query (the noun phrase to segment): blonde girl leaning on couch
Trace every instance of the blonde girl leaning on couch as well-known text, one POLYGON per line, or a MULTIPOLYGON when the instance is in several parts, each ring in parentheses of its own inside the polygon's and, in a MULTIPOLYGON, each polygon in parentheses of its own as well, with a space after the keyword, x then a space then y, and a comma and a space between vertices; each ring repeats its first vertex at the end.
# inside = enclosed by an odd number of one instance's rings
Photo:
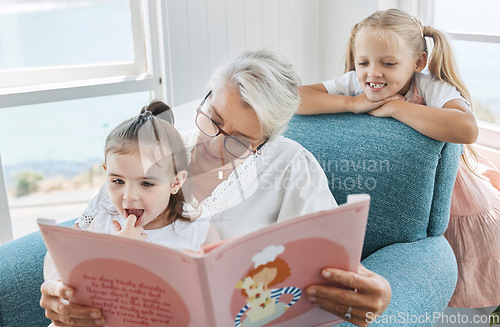
MULTIPOLYGON (((408 125, 426 136, 440 141, 467 144, 475 143, 478 133, 478 128, 471 110, 471 100, 467 88, 459 76, 451 48, 445 34, 430 26, 423 26, 418 19, 400 10, 391 9, 377 12, 364 19, 352 28, 346 56, 345 75, 317 84, 305 86, 300 89, 302 100, 298 113, 307 115, 314 114, 347 112, 366 113, 378 117, 391 117, 408 125), (428 50, 426 38, 431 38, 434 43, 432 53, 428 50)), ((452 197, 450 224, 445 234, 457 257, 459 272, 457 287, 449 305, 456 307, 484 307, 500 304, 500 276, 498 272, 500 267, 500 172, 494 166, 475 154, 470 145, 466 145, 462 156, 452 197)))

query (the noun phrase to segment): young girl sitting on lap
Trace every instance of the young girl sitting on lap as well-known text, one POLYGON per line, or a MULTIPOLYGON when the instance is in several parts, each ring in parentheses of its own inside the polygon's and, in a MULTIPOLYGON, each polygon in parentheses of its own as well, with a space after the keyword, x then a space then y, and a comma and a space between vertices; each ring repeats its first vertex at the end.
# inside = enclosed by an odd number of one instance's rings
MULTIPOLYGON (((478 128, 472 112, 469 92, 459 76, 448 40, 443 33, 429 26, 423 26, 418 19, 400 10, 391 9, 376 12, 355 25, 352 29, 346 56, 345 75, 326 82, 302 87, 300 91, 303 99, 298 114, 314 114, 347 112, 366 113, 378 117, 392 117, 433 139, 445 142, 468 144, 475 142, 478 134, 478 128), (431 53, 427 46, 426 37, 431 37, 435 44, 431 53), (428 71, 424 70, 429 58, 428 71)), ((449 241, 457 257, 459 272, 457 287, 449 305, 459 307, 483 307, 500 304, 500 276, 497 272, 500 268, 500 192, 493 187, 491 174, 499 177, 500 173, 490 165, 488 169, 482 169, 484 160, 479 158, 477 169, 468 159, 477 157, 469 146, 465 146, 453 193, 449 227, 444 235, 449 241), (489 174, 487 178, 477 177, 483 170, 489 174)))
POLYGON ((171 123, 155 116, 173 117, 167 104, 157 101, 142 109, 141 114, 118 125, 108 136, 105 143, 105 153, 106 187, 109 197, 103 197, 96 212, 91 216, 79 220, 78 227, 94 231, 114 234, 131 238, 141 239, 181 250, 197 251, 201 245, 220 240, 217 230, 211 225, 209 215, 196 204, 186 187, 188 160, 183 139, 171 123), (84 223, 89 220, 93 221, 88 225, 84 223))

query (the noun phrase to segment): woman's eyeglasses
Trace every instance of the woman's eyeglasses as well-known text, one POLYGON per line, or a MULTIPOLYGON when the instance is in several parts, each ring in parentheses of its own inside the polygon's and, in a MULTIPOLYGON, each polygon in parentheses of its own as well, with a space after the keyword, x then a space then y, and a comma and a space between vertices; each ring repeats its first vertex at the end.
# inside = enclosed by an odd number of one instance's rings
POLYGON ((268 140, 268 138, 254 150, 251 147, 251 142, 246 137, 238 136, 231 136, 226 132, 206 113, 202 109, 207 99, 212 94, 211 90, 205 97, 196 110, 197 114, 195 120, 197 126, 201 132, 210 137, 215 137, 221 134, 225 136, 224 141, 224 146, 228 153, 237 158, 244 159, 258 152, 268 140))

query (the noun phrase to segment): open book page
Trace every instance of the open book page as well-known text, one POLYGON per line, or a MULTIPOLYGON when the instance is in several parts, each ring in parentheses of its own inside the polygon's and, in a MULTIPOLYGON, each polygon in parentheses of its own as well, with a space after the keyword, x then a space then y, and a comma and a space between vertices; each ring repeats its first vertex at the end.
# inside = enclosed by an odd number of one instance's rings
POLYGON ((141 326, 205 326, 207 322, 203 292, 194 257, 182 252, 146 242, 109 235, 71 229, 67 227, 54 226, 39 224, 48 249, 53 259, 62 281, 76 289, 75 302, 100 308, 107 320, 107 325, 124 327, 141 326))
POLYGON ((329 326, 344 321, 334 315, 312 306, 306 299, 304 290, 308 285, 325 282, 320 275, 321 269, 328 266, 356 272, 360 260, 369 207, 369 196, 359 195, 352 202, 331 210, 296 218, 273 225, 230 241, 224 241, 218 246, 209 246, 205 254, 193 254, 179 251, 146 242, 52 225, 39 222, 42 234, 63 282, 76 288, 75 302, 101 308, 109 326, 244 326, 248 327, 267 326, 329 326))
POLYGON ((329 211, 325 211, 279 223, 262 230, 252 233, 212 250, 203 265, 206 270, 207 283, 210 289, 212 301, 215 305, 212 309, 218 326, 329 326, 344 321, 335 315, 314 307, 307 300, 303 291, 308 285, 326 283, 319 273, 323 267, 333 267, 351 271, 357 271, 360 260, 369 207, 369 196, 358 195, 348 199, 349 203, 329 211))

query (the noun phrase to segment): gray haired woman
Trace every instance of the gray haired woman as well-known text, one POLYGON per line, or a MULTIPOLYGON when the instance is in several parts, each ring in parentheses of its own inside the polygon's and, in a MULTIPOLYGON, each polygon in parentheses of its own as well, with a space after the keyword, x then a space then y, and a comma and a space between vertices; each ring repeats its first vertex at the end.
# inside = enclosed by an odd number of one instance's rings
MULTIPOLYGON (((298 107, 300 100, 298 92, 300 81, 290 64, 274 52, 266 50, 244 52, 215 71, 208 85, 209 92, 196 110, 196 122, 198 129, 195 135, 187 133, 186 142, 190 150, 190 169, 192 192, 204 208, 213 214, 212 221, 223 239, 242 235, 277 222, 317 211, 331 209, 337 205, 328 187, 327 179, 317 160, 299 144, 281 135, 298 107)), ((354 318, 350 321, 359 325, 367 325, 366 320, 356 318, 365 316, 369 312, 380 315, 389 304, 391 293, 389 284, 385 279, 361 266, 357 273, 328 268, 323 269, 322 276, 327 280, 338 282, 347 288, 338 288, 321 285, 311 285, 306 291, 309 300, 320 307, 342 317, 347 311, 354 318), (354 293, 348 289, 358 289, 354 293)), ((41 306, 46 309, 46 316, 59 326, 91 326, 105 323, 98 309, 81 306, 62 299, 70 299, 75 290, 53 279, 45 282, 42 286, 41 306)), ((84 214, 91 219, 93 209, 91 204, 84 214)), ((85 221, 80 219, 75 223, 85 229, 85 221)), ((100 192, 98 196, 106 196, 105 192, 100 192)))

